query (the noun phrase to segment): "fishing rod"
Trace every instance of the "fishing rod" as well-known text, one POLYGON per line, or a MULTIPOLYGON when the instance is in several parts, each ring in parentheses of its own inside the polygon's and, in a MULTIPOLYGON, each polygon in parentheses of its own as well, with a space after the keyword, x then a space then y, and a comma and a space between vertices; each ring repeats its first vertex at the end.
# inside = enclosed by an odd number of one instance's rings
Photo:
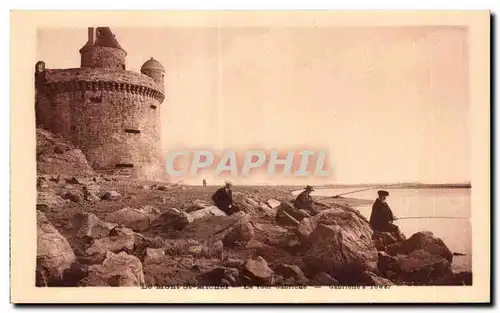
POLYGON ((462 217, 444 216, 415 216, 413 217, 405 217, 397 218, 394 220, 411 219, 469 219, 466 217, 462 217))
POLYGON ((397 186, 406 185, 410 185, 412 184, 398 183, 397 184, 383 185, 361 189, 353 191, 341 193, 336 195, 322 198, 322 199, 337 198, 344 195, 356 193, 369 190, 383 188, 397 186))

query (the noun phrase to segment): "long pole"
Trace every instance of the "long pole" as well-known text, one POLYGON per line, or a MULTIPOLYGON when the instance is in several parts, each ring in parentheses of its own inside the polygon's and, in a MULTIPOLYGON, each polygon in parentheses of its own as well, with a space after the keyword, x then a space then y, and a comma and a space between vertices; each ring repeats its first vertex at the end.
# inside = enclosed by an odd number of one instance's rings
POLYGON ((342 193, 336 195, 323 198, 324 199, 333 198, 337 198, 344 195, 356 193, 369 190, 395 186, 407 185, 409 184, 400 183, 396 183, 398 184, 383 185, 367 188, 357 190, 348 192, 342 193))
POLYGON ((437 219, 469 219, 466 217, 462 217, 444 216, 417 216, 413 217, 404 217, 396 218, 396 220, 409 219, 432 219, 430 218, 437 219))

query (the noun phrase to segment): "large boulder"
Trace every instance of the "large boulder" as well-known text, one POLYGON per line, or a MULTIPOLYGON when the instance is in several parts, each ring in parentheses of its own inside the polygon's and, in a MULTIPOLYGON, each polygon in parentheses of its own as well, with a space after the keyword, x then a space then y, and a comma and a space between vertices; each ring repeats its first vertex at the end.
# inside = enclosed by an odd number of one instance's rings
POLYGON ((376 266, 377 258, 377 251, 371 239, 372 231, 368 223, 354 212, 337 207, 323 211, 312 218, 313 224, 317 225, 312 233, 308 236, 302 245, 301 252, 305 263, 317 272, 323 271, 342 281, 368 270, 372 270, 376 266))
POLYGON ((433 233, 428 231, 415 233, 415 234, 405 241, 404 241, 399 249, 399 254, 408 254, 414 251, 419 250, 423 250, 433 255, 439 256, 445 259, 450 263, 452 262, 453 254, 440 238, 435 237, 433 233))
POLYGON ((80 282, 80 286, 139 286, 144 284, 144 276, 142 264, 138 258, 123 252, 117 254, 107 251, 105 260, 99 265, 93 265, 89 267, 89 275, 80 282))
POLYGON ((161 215, 161 212, 156 208, 147 205, 139 208, 138 209, 126 208, 110 213, 106 218, 106 222, 116 223, 132 229, 136 231, 140 231, 150 226, 155 219, 161 215))
POLYGON ((224 242, 225 245, 232 245, 237 242, 244 243, 249 241, 253 236, 253 231, 249 230, 253 227, 243 213, 237 213, 229 216, 213 216, 197 219, 189 224, 180 232, 179 237, 181 239, 196 239, 201 240, 216 241, 220 240, 224 242), (229 239, 225 239, 227 235, 229 239))
POLYGON ((63 279, 64 272, 75 262, 75 255, 69 243, 57 230, 50 222, 43 213, 37 210, 37 277, 42 278, 43 282, 37 282, 37 285, 44 285, 48 286, 61 283, 63 279))
POLYGON ((77 213, 71 220, 71 224, 73 228, 77 228, 79 229, 76 236, 78 238, 88 238, 97 239, 107 237, 112 229, 118 225, 114 223, 105 222, 99 219, 95 214, 91 213, 77 213))

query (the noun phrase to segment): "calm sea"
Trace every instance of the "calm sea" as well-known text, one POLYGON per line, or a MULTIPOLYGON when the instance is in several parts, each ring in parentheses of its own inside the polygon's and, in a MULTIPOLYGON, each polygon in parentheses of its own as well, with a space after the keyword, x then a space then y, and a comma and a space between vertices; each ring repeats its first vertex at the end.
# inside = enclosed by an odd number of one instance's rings
MULTIPOLYGON (((386 199, 395 216, 399 218, 406 217, 425 217, 429 216, 438 217, 464 217, 464 219, 431 218, 419 219, 408 219, 398 220, 394 222, 403 232, 408 237, 419 231, 430 231, 442 239, 452 252, 462 253, 466 256, 453 256, 453 270, 471 270, 472 249, 470 217, 471 205, 471 190, 463 188, 451 188, 449 189, 388 189, 390 196, 386 199)), ((328 189, 316 190, 312 195, 321 196, 333 196, 345 192, 359 190, 359 188, 351 189, 328 189)), ((352 194, 345 197, 373 200, 377 197, 376 189, 352 194)), ((371 211, 371 204, 369 205, 355 206, 363 215, 369 218, 371 211)))

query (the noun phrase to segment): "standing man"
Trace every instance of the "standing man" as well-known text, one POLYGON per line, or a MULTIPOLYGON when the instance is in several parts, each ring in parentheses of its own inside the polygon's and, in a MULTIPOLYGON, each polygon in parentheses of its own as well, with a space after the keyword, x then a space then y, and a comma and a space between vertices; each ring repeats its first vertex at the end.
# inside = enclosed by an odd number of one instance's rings
POLYGON ((226 182, 224 187, 221 188, 216 191, 212 197, 212 199, 217 207, 227 214, 228 215, 232 215, 235 211, 233 207, 232 188, 232 183, 230 182, 226 182))
POLYGON ((204 188, 205 186, 206 188, 207 184, 206 180, 204 177, 202 183, 204 188))
POLYGON ((314 202, 311 196, 311 192, 314 191, 313 187, 309 185, 307 185, 304 191, 299 194, 294 201, 294 205, 298 210, 303 209, 310 212, 313 216, 319 213, 319 211, 314 208, 314 202))
POLYGON ((389 196, 389 192, 382 190, 378 190, 378 197, 373 204, 370 219, 370 224, 373 230, 381 232, 386 232, 395 233, 399 234, 399 228, 391 222, 397 219, 393 214, 389 206, 386 201, 387 196, 389 196))

